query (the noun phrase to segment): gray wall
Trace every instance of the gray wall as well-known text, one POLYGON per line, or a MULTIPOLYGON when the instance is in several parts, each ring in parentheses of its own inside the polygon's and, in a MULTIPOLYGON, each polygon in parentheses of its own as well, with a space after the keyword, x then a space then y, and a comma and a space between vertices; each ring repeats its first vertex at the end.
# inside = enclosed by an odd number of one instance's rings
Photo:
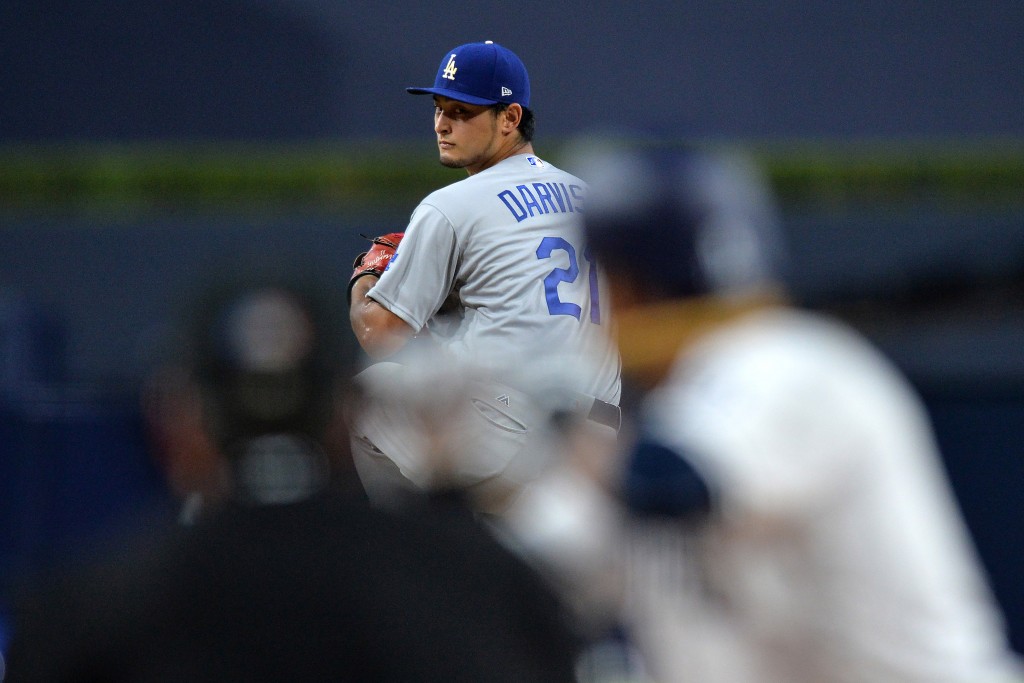
POLYGON ((402 88, 429 83, 445 50, 465 42, 490 38, 519 52, 531 72, 540 135, 562 136, 588 126, 661 126, 688 136, 759 138, 965 137, 1024 134, 1024 4, 1016 0, 809 2, 805 0, 710 2, 521 1, 513 4, 484 0, 450 3, 302 0, 5 0, 0 13, 0 141, 81 138, 201 138, 283 139, 429 136, 429 102, 411 100, 402 88))

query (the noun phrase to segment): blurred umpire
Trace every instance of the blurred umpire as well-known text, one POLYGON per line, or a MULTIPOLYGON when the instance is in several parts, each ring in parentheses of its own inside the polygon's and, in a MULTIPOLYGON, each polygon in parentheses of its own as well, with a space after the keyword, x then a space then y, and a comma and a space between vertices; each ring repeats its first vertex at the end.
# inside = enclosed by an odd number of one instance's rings
POLYGON ((579 148, 576 170, 591 186, 584 222, 588 241, 609 279, 625 382, 642 395, 620 493, 635 519, 630 537, 628 620, 659 681, 714 683, 821 683, 832 682, 975 683, 1018 680, 1002 623, 947 482, 924 408, 894 367, 845 324, 789 305, 784 289, 783 252, 771 196, 758 170, 742 157, 642 141, 627 145, 594 139, 579 148))
POLYGON ((352 336, 338 330, 333 313, 343 309, 319 288, 276 277, 235 281, 213 289, 198 305, 188 338, 187 383, 216 460, 203 487, 207 504, 185 524, 172 523, 38 581, 20 595, 9 659, 8 681, 572 681, 575 640, 564 626, 561 608, 545 584, 494 540, 457 502, 424 501, 413 516, 400 517, 372 508, 351 483, 345 413, 358 403, 346 381, 354 366, 355 350, 341 346, 352 336))

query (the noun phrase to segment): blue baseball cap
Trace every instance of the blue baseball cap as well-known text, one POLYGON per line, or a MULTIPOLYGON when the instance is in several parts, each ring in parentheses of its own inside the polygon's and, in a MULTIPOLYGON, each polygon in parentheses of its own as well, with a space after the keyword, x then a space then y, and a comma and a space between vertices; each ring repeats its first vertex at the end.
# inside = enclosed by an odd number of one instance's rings
POLYGON ((491 41, 461 45, 448 52, 442 59, 435 78, 434 86, 421 88, 411 87, 406 88, 408 93, 439 95, 470 104, 485 105, 518 103, 525 108, 529 108, 530 94, 529 78, 525 66, 516 54, 504 47, 491 41))

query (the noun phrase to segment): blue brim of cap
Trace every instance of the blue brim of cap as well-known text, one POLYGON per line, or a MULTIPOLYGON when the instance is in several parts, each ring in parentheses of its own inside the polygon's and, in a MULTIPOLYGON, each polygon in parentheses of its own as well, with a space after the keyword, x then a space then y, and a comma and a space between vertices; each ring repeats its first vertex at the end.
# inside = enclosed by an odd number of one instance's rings
POLYGON ((425 88, 407 87, 406 91, 411 94, 427 94, 438 95, 462 102, 477 105, 490 105, 497 104, 499 100, 486 99, 467 94, 453 89, 437 88, 425 88))

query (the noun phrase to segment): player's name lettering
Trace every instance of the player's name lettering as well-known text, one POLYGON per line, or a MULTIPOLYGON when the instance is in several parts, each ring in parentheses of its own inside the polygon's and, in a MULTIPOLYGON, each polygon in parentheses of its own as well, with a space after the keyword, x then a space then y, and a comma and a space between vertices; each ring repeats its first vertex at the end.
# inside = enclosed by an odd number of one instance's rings
POLYGON ((505 189, 497 195, 519 223, 534 216, 552 213, 570 213, 583 211, 583 187, 573 184, 567 186, 563 183, 538 183, 518 185, 513 189, 505 189))

